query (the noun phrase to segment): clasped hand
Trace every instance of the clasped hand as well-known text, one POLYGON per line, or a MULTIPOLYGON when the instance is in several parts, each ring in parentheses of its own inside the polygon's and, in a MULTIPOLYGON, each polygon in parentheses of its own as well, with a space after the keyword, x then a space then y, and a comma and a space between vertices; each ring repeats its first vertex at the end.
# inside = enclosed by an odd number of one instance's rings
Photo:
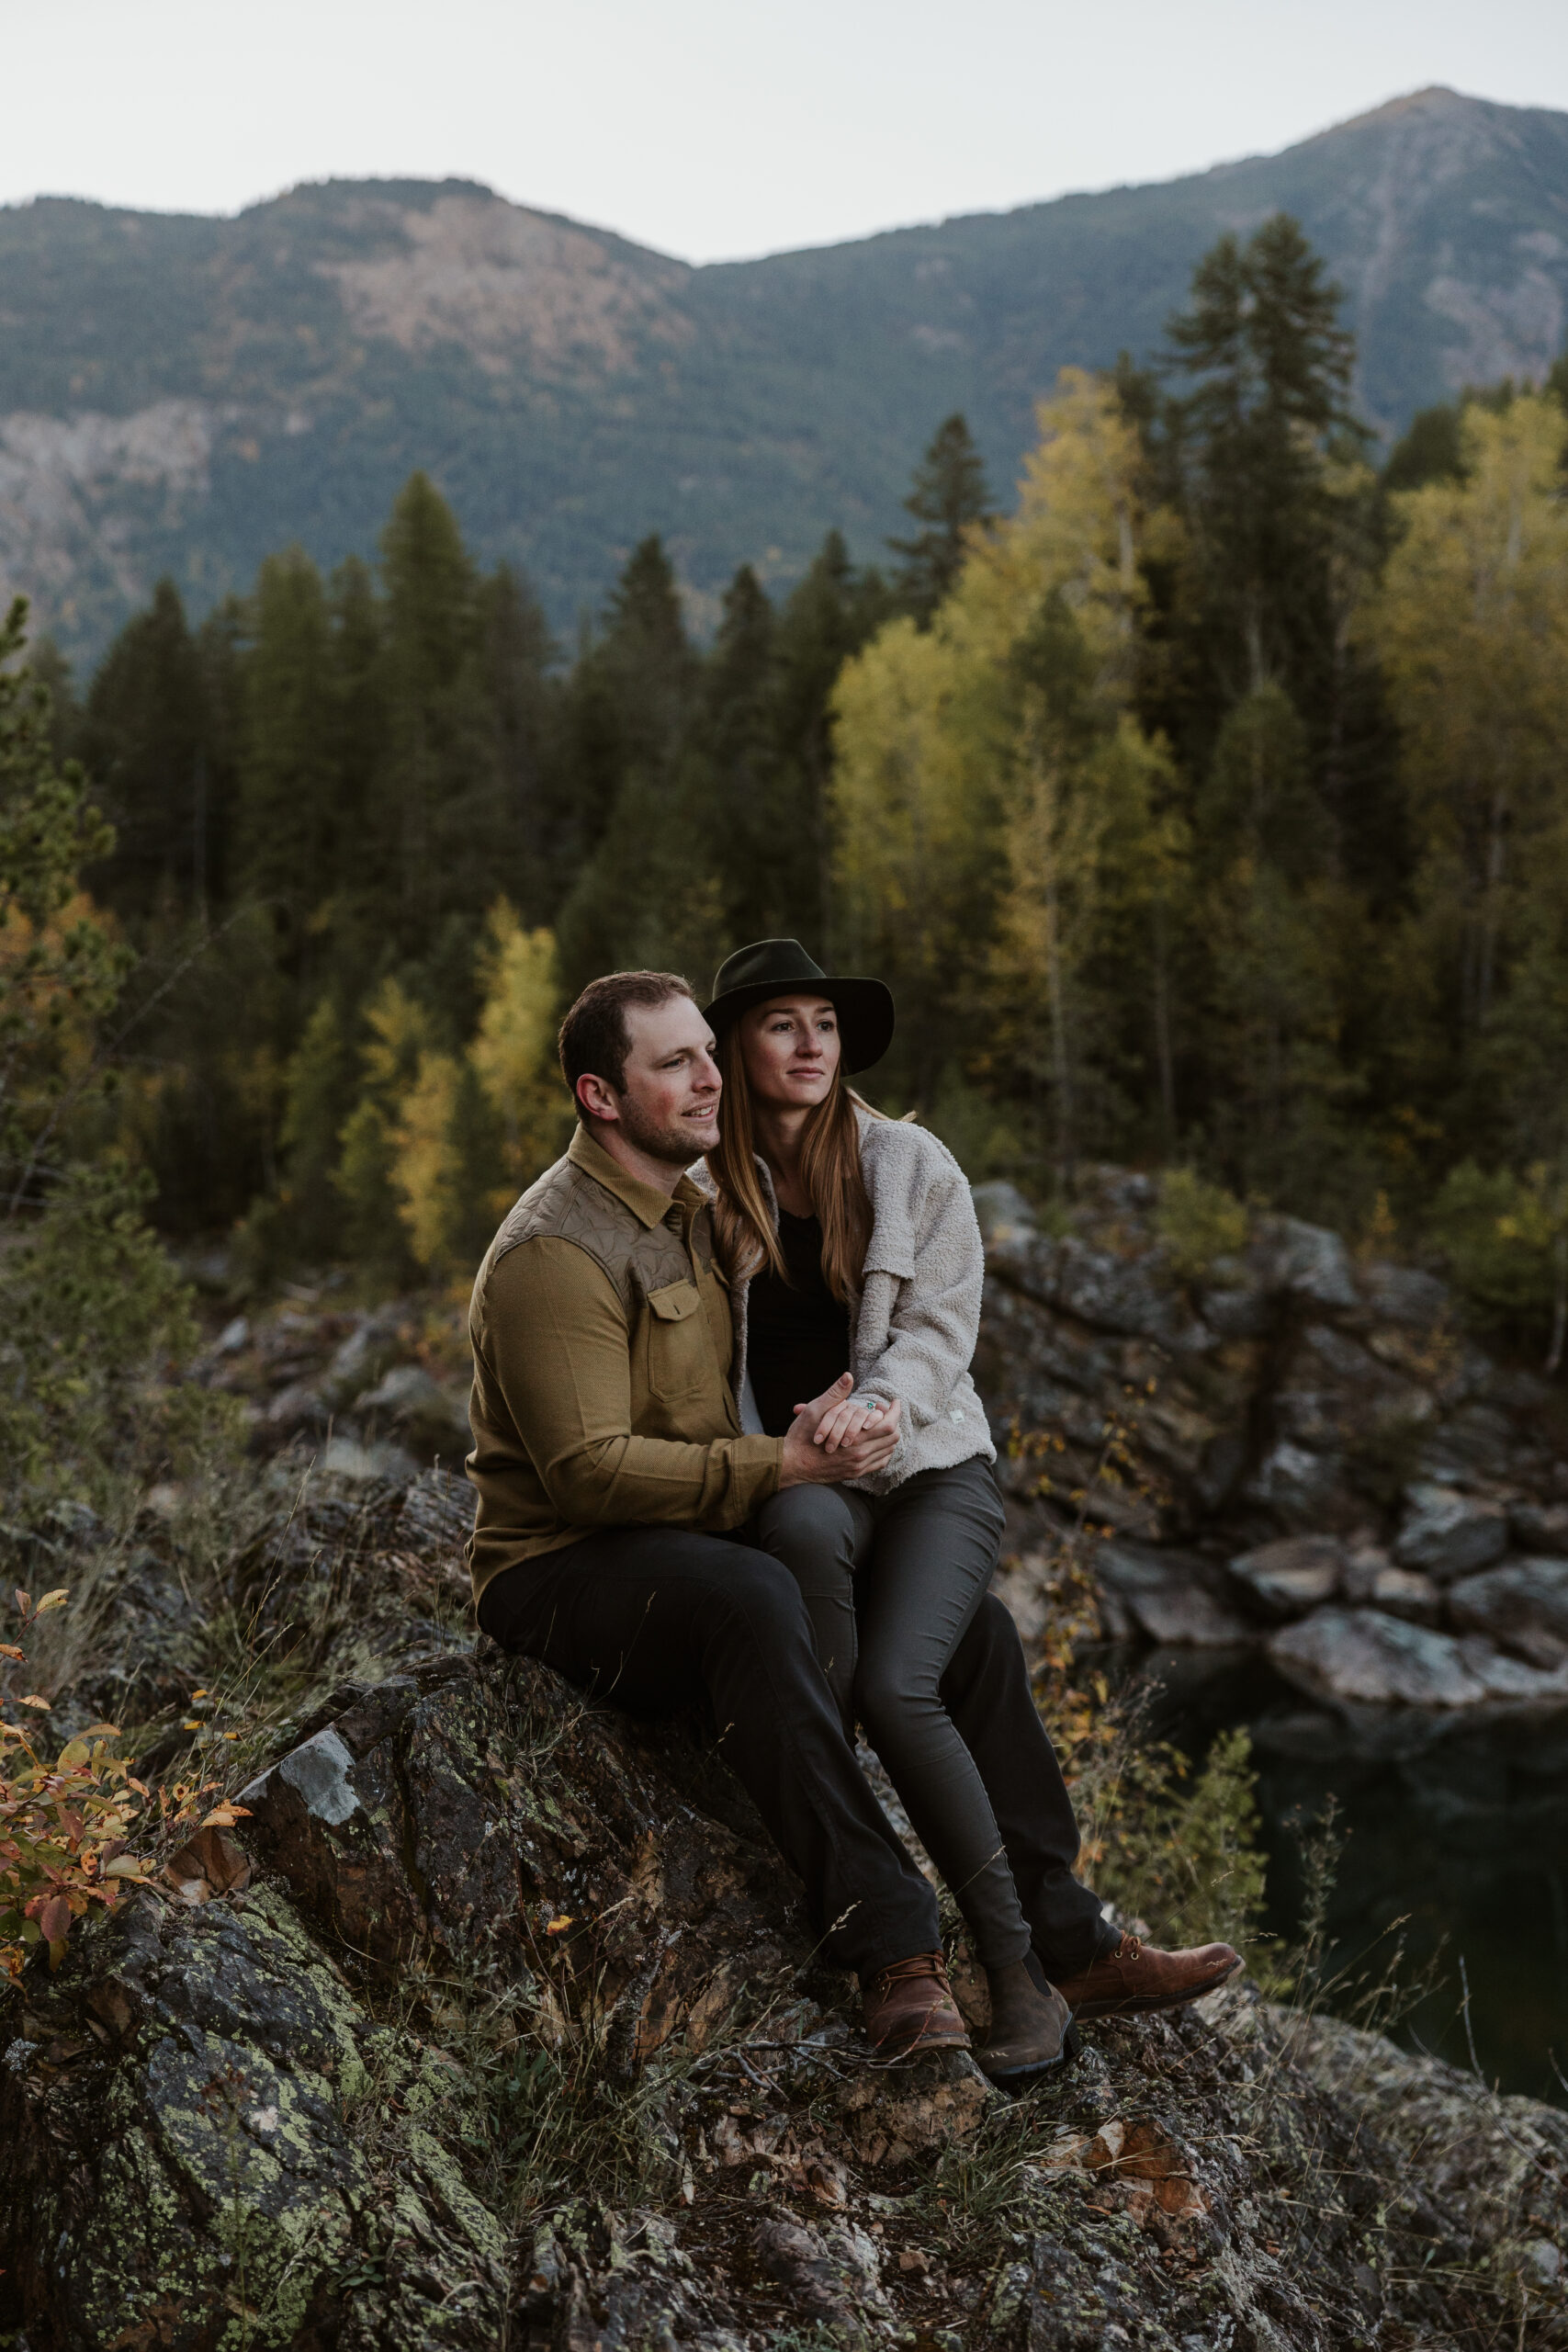
POLYGON ((835 1482, 871 1476, 886 1467, 896 1449, 900 1430, 901 1403, 896 1398, 886 1406, 862 1407, 852 1404, 853 1377, 846 1372, 827 1392, 807 1404, 795 1406, 795 1423, 784 1440, 780 1478, 781 1487, 806 1482, 835 1482))

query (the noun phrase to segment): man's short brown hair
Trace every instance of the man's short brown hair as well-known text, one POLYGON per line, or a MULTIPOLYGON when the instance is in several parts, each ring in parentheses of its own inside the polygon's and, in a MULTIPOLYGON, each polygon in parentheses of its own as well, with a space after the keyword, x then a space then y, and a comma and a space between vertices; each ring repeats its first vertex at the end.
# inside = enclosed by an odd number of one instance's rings
POLYGON ((637 971, 605 975, 589 983, 566 1014, 558 1033, 558 1051, 563 1074, 575 1100, 578 1079, 586 1074, 596 1075, 618 1095, 624 1091, 625 1064, 631 1044, 626 1016, 628 1006, 654 1009, 679 996, 695 1001, 694 991, 684 978, 668 972, 637 971))

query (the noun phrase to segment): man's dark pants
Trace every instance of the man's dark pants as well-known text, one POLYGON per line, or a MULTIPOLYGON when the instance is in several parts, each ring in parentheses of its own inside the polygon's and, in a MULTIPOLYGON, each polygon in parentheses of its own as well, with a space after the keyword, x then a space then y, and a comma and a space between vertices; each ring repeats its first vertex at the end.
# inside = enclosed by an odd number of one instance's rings
MULTIPOLYGON (((654 1715, 696 1702, 712 1719, 721 1754, 754 1800, 776 1845, 803 1883, 823 1957, 866 1978, 888 1963, 940 1946, 936 1900, 881 1810, 853 1758, 818 1658, 801 1590, 786 1566, 744 1542, 676 1529, 616 1527, 504 1571, 486 1587, 479 1610, 480 1627, 508 1649, 535 1656, 596 1697, 654 1715)), ((941 1687, 943 1703, 985 1780, 1037 1951, 1050 1975, 1073 1975, 1089 1964, 1101 1935, 1098 1901, 1071 1876, 1079 1841, 1061 1773, 1033 1703, 1018 1634, 1003 1604, 987 1595, 956 1649, 941 1687)))

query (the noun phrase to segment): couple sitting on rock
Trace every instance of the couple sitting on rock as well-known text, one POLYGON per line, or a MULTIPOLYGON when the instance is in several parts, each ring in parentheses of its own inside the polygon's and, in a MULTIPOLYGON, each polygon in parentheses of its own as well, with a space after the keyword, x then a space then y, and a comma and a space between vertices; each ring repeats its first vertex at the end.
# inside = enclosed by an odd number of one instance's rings
POLYGON ((1241 1964, 1227 1945, 1164 1953, 1109 1927, 1094 1894, 1072 1875, 1079 1836, 1010 1616, 988 1590, 1004 1524, 986 1417, 969 1375, 982 1299, 983 1249, 963 1171, 929 1132, 874 1114, 845 1083, 887 1050, 895 1012, 881 982, 826 977, 795 941, 764 941, 728 959, 705 1012, 679 978, 647 972, 609 975, 586 988, 560 1028, 560 1059, 581 1120, 568 1152, 516 1202, 488 1251, 472 1293, 474 1575, 479 1625, 506 1648, 534 1656, 596 1695, 648 1713, 697 1701, 804 1891, 823 1957, 859 1973, 869 2039, 886 2055, 969 2042, 943 1969, 936 1900, 862 1775, 853 1748, 858 1718, 962 1912, 988 1983, 991 2021, 977 2060, 996 2080, 1020 2080, 1059 2063, 1070 2018, 1166 2008, 1211 1992, 1241 1964))

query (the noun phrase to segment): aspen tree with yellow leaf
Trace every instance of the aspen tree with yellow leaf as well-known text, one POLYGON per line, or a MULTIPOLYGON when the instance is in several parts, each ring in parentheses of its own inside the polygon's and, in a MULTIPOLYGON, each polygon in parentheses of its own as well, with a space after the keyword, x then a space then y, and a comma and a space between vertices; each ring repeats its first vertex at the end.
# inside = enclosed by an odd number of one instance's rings
POLYGON ((1472 1035, 1485 1024, 1506 983, 1521 919, 1538 891, 1560 888, 1568 805, 1562 751, 1568 737, 1568 513, 1561 488, 1568 421, 1555 399, 1522 393, 1496 411, 1472 404, 1460 422, 1461 481, 1434 483, 1393 499, 1400 536, 1380 589, 1366 604, 1363 627, 1382 664, 1403 739, 1402 778, 1416 854, 1420 931, 1442 974, 1444 1001, 1461 1029, 1472 1035))
POLYGON ((1142 448, 1111 385, 1070 368, 1038 412, 1042 439, 1026 464, 1017 515, 975 535, 962 576, 924 634, 895 622, 845 669, 836 699, 835 902, 842 953, 892 978, 916 1015, 917 1050, 906 1054, 905 1083, 926 1106, 983 1035, 989 1076, 1021 1080, 1064 1166, 1103 1136, 1128 1106, 1112 1071, 1129 1057, 1160 1064, 1159 1095, 1174 1115, 1168 960, 1156 952, 1149 990, 1129 1022, 1094 978, 1133 909, 1168 899, 1185 858, 1185 834, 1168 800, 1168 761, 1131 714, 1145 586, 1138 561, 1151 526, 1141 490, 1142 448))

